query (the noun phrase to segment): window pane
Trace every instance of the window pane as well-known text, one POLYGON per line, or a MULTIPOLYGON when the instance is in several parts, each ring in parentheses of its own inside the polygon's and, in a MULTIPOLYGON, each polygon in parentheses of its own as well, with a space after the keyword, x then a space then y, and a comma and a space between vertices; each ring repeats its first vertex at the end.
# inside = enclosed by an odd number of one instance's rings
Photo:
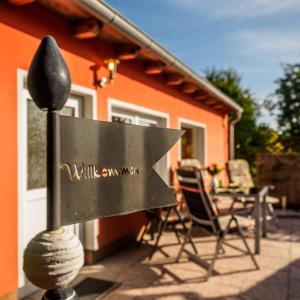
POLYGON ((182 157, 183 159, 190 158, 195 158, 194 155, 194 146, 193 135, 193 131, 191 128, 183 127, 182 126, 182 130, 185 130, 185 134, 182 136, 181 141, 181 149, 182 157))
POLYGON ((117 122, 121 123, 132 124, 132 120, 129 118, 116 116, 112 116, 112 122, 117 122))
POLYGON ((61 111, 60 114, 66 116, 70 116, 74 117, 75 115, 75 110, 74 108, 65 106, 61 111))
MULTIPOLYGON (((27 190, 33 189, 46 187, 46 113, 37 108, 37 107, 32 100, 28 99, 27 102, 27 111, 28 123, 27 134, 28 138, 27 145, 27 190)), ((70 116, 75 116, 75 108, 65 106, 61 111, 61 115, 70 116)))
POLYGON ((138 118, 138 125, 142 126, 151 127, 157 127, 157 122, 153 120, 150 120, 142 118, 138 118))
POLYGON ((28 138, 27 143, 27 189, 42 188, 46 186, 46 113, 37 108, 33 101, 28 99, 27 102, 27 109, 28 125, 27 134, 28 138))

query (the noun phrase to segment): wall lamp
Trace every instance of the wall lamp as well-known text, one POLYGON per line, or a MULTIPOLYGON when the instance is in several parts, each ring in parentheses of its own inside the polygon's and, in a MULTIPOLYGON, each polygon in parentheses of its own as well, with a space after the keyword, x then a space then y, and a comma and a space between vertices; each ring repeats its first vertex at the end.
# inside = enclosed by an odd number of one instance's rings
POLYGON ((120 63, 118 59, 108 58, 110 59, 105 60, 104 63, 106 66, 109 72, 109 73, 107 77, 101 77, 100 80, 97 76, 97 72, 99 68, 98 66, 94 66, 91 68, 94 72, 94 83, 95 85, 100 87, 103 88, 108 84, 113 84, 113 82, 116 76, 117 68, 118 64, 120 63))

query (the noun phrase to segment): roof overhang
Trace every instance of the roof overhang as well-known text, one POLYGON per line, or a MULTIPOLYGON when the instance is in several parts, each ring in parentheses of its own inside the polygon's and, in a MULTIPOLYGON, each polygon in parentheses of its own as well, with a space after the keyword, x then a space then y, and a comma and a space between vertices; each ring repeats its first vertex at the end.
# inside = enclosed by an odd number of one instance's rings
MULTIPOLYGON (((69 18, 77 24, 80 31, 77 35, 78 38, 98 37, 113 44, 118 48, 117 52, 121 59, 139 59, 145 61, 145 72, 149 74, 156 74, 160 72, 164 74, 166 79, 165 83, 170 86, 174 85, 181 86, 181 91, 186 94, 205 105, 222 112, 235 112, 238 120, 243 110, 237 103, 223 93, 212 84, 203 78, 169 52, 148 35, 141 30, 105 2, 96 0, 37 0, 40 4, 49 8, 69 18), (91 22, 91 18, 99 23, 91 22), (89 32, 81 32, 86 29, 89 32)), ((9 2, 26 3, 31 2, 34 0, 6 0, 9 2)))

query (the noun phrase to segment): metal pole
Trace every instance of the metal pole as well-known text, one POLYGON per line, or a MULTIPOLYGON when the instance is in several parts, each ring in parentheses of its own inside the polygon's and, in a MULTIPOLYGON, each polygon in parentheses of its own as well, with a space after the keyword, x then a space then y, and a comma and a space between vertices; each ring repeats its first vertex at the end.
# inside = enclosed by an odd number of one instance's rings
POLYGON ((260 254, 260 247, 261 229, 261 196, 259 192, 255 197, 255 254, 260 254))
POLYGON ((266 203, 267 198, 267 194, 266 192, 263 196, 262 207, 262 235, 265 239, 267 236, 267 201, 266 203))
POLYGON ((55 230, 61 227, 61 217, 60 204, 61 200, 60 195, 60 136, 60 116, 58 111, 48 111, 47 116, 47 229, 50 231, 55 230))

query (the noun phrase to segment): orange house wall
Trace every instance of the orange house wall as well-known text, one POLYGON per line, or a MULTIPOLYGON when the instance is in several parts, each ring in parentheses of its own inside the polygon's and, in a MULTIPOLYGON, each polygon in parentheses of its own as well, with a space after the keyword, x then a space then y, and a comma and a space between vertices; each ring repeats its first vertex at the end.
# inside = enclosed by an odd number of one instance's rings
MULTIPOLYGON (((71 36, 71 25, 62 18, 36 5, 32 5, 16 8, 0 3, 0 37, 2 42, 0 49, 0 83, 1 87, 0 100, 1 105, 0 116, 1 123, 0 132, 0 139, 2 143, 0 150, 0 164, 3 170, 0 174, 1 202, 0 217, 0 236, 5 237, 0 240, 0 296, 4 295, 18 287, 18 264, 17 260, 18 224, 18 208, 17 155, 18 151, 17 138, 17 68, 28 70, 32 58, 42 37, 47 34, 53 35, 58 42, 70 70, 73 83, 93 89, 93 74, 89 68, 96 63, 102 65, 104 59, 115 56, 113 50, 108 44, 95 39, 87 41, 78 41, 71 36)), ((207 124, 207 155, 208 163, 224 164, 228 157, 228 117, 206 109, 197 102, 191 100, 179 92, 164 85, 161 76, 145 76, 141 62, 121 62, 119 70, 114 84, 103 89, 97 89, 98 119, 107 120, 107 101, 109 97, 167 113, 170 117, 170 127, 177 128, 179 117, 207 124)), ((135 230, 143 221, 142 214, 137 214, 107 219, 100 222, 100 247, 106 245, 135 230)), ((174 146, 171 152, 171 162, 174 169, 178 160, 178 146, 174 146)), ((101 68, 99 76, 107 74, 105 68, 101 68)))

